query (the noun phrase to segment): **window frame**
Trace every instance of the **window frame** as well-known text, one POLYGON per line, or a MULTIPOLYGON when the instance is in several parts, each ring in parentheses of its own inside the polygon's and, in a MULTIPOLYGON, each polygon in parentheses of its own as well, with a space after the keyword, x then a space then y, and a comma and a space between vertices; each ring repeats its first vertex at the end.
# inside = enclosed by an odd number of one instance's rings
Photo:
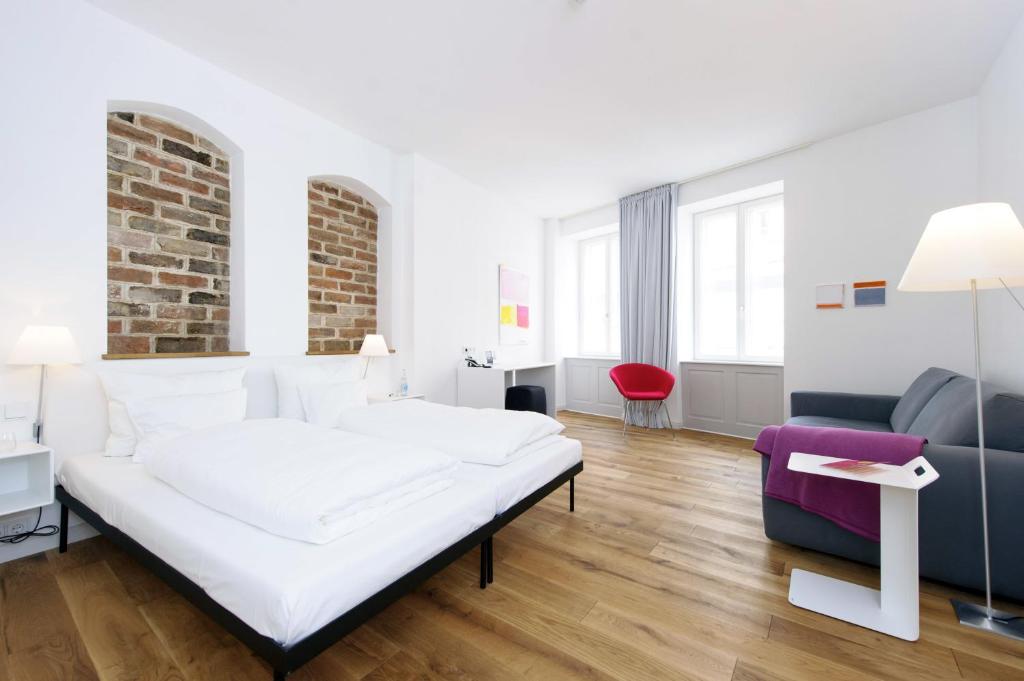
MULTIPOLYGON (((746 252, 747 233, 745 216, 747 209, 756 205, 781 201, 784 209, 784 191, 772 194, 692 213, 693 303, 692 354, 696 361, 774 364, 783 364, 785 349, 783 345, 783 355, 778 357, 755 356, 746 354, 746 301, 747 297, 746 278, 747 273, 746 252), (701 302, 698 284, 700 276, 700 232, 697 221, 703 216, 725 212, 734 212, 736 216, 736 278, 735 282, 736 298, 736 355, 725 355, 705 354, 701 352, 699 337, 699 326, 701 302)), ((785 231, 785 218, 783 218, 783 235, 785 231)))
MULTIPOLYGON (((611 351, 612 328, 611 319, 612 284, 611 267, 620 267, 619 263, 612 263, 610 242, 614 241, 618 242, 620 238, 619 229, 605 233, 577 240, 577 260, 578 264, 577 281, 577 340, 579 354, 584 357, 605 358, 618 358, 621 354, 621 349, 617 353, 611 351), (604 316, 605 337, 604 342, 605 352, 601 353, 590 352, 585 350, 584 338, 585 326, 583 318, 584 310, 583 298, 585 291, 584 280, 583 251, 586 246, 599 241, 606 242, 605 251, 605 294, 606 308, 604 316)), ((621 334, 621 329, 615 331, 621 334)))

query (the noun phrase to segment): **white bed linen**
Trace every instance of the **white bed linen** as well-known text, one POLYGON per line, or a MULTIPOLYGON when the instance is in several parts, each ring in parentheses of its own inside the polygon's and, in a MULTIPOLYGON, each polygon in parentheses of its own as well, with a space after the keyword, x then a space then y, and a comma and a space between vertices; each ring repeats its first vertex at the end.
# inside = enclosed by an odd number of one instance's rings
POLYGON ((143 467, 125 459, 94 454, 72 457, 63 463, 58 478, 70 494, 204 589, 211 597, 260 633, 286 645, 297 642, 492 519, 494 515, 494 488, 463 479, 444 491, 394 513, 329 544, 316 545, 275 536, 197 503, 147 473, 143 467))
POLYGON ((458 460, 430 449, 312 425, 292 419, 255 419, 203 428, 157 443, 146 450, 145 469, 151 474, 198 502, 277 535, 314 543, 327 543, 365 526, 394 511, 450 487, 458 460))
POLYGON ((495 515, 505 512, 512 506, 572 466, 582 461, 582 447, 580 441, 553 434, 524 449, 521 456, 502 466, 495 466, 463 463, 455 473, 456 479, 489 486, 492 490, 495 502, 495 515))
POLYGON ((524 447, 545 437, 560 433, 565 427, 548 416, 532 412, 456 407, 418 400, 401 400, 342 410, 335 424, 340 429, 395 441, 430 447, 468 463, 501 466, 515 458, 524 447))

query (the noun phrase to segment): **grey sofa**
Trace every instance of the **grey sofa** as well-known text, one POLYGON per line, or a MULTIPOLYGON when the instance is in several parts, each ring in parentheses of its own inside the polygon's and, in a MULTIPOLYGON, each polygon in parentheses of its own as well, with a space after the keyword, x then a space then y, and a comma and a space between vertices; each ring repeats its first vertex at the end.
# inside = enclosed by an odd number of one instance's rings
MULTIPOLYGON (((791 397, 791 424, 909 433, 924 436, 928 440, 923 453, 942 476, 919 494, 921 576, 972 590, 984 590, 982 522, 974 379, 933 367, 916 379, 903 396, 816 392, 794 392, 791 397)), ((1006 598, 1024 602, 1024 398, 983 383, 993 593, 1006 598)), ((771 539, 875 565, 879 562, 879 546, 795 505, 763 497, 763 516, 766 535, 771 539)), ((762 457, 762 487, 767 476, 768 457, 762 457)))

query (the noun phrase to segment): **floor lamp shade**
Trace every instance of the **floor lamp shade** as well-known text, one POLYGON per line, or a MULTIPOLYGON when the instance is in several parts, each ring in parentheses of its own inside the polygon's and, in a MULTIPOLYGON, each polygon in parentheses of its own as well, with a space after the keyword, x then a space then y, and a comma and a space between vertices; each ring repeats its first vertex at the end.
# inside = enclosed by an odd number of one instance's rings
POLYGON ((1024 229, 1010 206, 1005 203, 979 203, 954 208, 935 213, 929 221, 898 286, 900 291, 929 292, 970 290, 972 279, 978 289, 995 288, 1024 285, 1024 229))
POLYGON ((80 355, 69 328, 61 326, 42 326, 30 325, 23 330, 7 360, 8 365, 39 365, 76 364, 80 363, 80 355))
POLYGON ((984 606, 952 599, 952 604, 960 623, 1019 640, 1024 640, 1024 618, 992 608, 992 595, 986 471, 986 459, 981 359, 982 355, 978 305, 978 289, 1024 285, 1024 229, 1009 205, 1004 203, 978 203, 941 211, 932 215, 898 286, 901 291, 937 292, 970 290, 971 294, 974 339, 976 402, 986 602, 984 606))

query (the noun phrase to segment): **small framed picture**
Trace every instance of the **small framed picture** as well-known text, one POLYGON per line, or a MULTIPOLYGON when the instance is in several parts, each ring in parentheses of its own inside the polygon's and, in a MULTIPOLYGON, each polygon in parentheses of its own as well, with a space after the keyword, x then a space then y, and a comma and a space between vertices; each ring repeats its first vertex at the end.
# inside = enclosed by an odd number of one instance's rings
POLYGON ((840 309, 844 307, 845 289, 845 285, 841 283, 833 284, 820 284, 816 286, 816 309, 840 309))
POLYGON ((493 365, 494 361, 494 354, 492 350, 485 350, 485 363, 488 365, 493 365))
POLYGON ((887 282, 883 280, 857 282, 853 283, 854 297, 854 307, 861 307, 882 306, 886 304, 886 288, 887 282))

